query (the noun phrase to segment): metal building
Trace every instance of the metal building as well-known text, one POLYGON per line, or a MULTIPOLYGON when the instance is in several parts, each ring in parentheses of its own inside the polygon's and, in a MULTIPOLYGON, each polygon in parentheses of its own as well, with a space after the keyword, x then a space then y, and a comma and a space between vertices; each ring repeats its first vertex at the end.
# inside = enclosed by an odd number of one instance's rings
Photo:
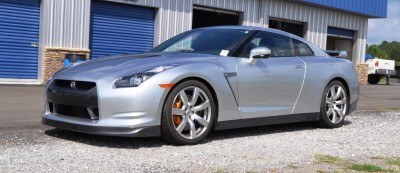
POLYGON ((284 30, 308 39, 323 49, 330 49, 345 50, 349 52, 351 60, 355 63, 360 63, 364 61, 368 23, 368 18, 385 18, 387 11, 387 0, 243 0, 17 0, 0 0, 0 83, 41 84, 63 65, 65 54, 81 54, 89 58, 97 58, 102 56, 114 54, 143 52, 173 36, 193 28, 218 25, 241 25, 267 27, 284 30))

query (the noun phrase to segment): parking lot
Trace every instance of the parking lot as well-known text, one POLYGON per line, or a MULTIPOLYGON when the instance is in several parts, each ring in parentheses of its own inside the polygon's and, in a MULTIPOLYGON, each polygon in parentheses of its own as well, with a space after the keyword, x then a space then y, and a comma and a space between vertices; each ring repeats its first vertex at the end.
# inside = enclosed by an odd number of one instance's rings
POLYGON ((348 171, 349 167, 337 164, 328 164, 318 159, 320 155, 337 157, 344 160, 350 165, 354 163, 361 163, 376 164, 386 170, 400 171, 399 166, 387 164, 385 160, 400 157, 400 142, 398 133, 400 129, 400 84, 391 85, 374 85, 362 86, 360 92, 360 98, 357 111, 347 117, 344 127, 333 129, 323 129, 315 127, 313 123, 302 123, 239 129, 214 132, 204 143, 194 146, 174 146, 164 142, 158 138, 123 138, 98 136, 72 132, 50 128, 40 125, 40 114, 43 108, 43 88, 38 86, 12 86, 6 85, 0 86, 0 171, 5 172, 93 172, 198 172, 285 172, 348 171))

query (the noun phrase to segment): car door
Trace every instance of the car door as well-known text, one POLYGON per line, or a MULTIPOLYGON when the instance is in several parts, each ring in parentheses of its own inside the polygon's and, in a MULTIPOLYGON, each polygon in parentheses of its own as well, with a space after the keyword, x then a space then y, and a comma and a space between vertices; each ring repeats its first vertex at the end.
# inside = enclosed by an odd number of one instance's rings
POLYGON ((254 37, 244 48, 237 63, 237 70, 239 101, 239 107, 242 119, 284 115, 291 114, 294 107, 302 86, 305 70, 305 63, 294 55, 294 51, 290 37, 272 32, 261 31, 254 36, 254 37), (270 58, 264 59, 258 59, 256 63, 254 64, 249 63, 249 56, 251 49, 260 46, 271 49, 271 54, 270 58))

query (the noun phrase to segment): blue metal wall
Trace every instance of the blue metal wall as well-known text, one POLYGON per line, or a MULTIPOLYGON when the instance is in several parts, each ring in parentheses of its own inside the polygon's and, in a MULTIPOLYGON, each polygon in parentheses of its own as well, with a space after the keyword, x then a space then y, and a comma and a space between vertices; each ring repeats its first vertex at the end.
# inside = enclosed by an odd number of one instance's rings
POLYGON ((90 46, 92 58, 96 58, 109 55, 127 53, 137 53, 147 51, 153 47, 154 33, 155 9, 151 8, 101 1, 92 1, 91 12, 90 46))
POLYGON ((0 0, 0 78, 27 79, 37 79, 38 67, 38 48, 30 46, 33 43, 38 43, 39 41, 40 4, 40 0, 24 0, 20 1, 10 0, 0 0))
POLYGON ((327 7, 348 11, 365 15, 372 17, 381 18, 386 18, 387 16, 387 8, 388 0, 299 0, 308 3, 310 3, 327 7))

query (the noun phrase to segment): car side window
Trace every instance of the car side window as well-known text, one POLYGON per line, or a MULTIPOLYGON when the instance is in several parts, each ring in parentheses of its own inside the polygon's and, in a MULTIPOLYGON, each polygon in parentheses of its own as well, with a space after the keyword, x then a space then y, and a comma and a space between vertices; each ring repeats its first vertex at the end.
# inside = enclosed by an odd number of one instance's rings
POLYGON ((283 35, 267 32, 259 32, 244 48, 244 49, 240 55, 240 57, 248 57, 250 56, 250 52, 253 48, 258 47, 266 47, 270 49, 271 51, 271 57, 284 57, 295 56, 291 41, 291 38, 283 35))
POLYGON ((315 55, 311 48, 305 43, 296 39, 292 39, 294 50, 296 56, 313 56, 315 55))

